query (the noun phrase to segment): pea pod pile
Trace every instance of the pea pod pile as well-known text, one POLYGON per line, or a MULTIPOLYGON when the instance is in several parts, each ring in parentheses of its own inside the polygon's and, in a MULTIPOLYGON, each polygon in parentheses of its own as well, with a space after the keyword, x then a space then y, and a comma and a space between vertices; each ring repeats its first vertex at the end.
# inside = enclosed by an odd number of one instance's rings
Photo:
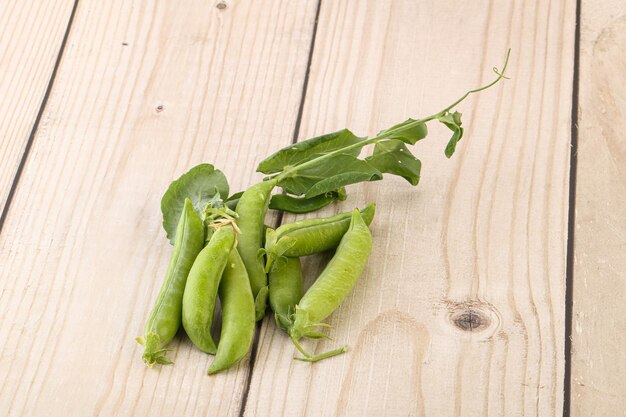
POLYGON ((453 131, 444 151, 446 157, 451 157, 464 133, 460 113, 454 110, 468 95, 487 89, 503 79, 509 56, 508 52, 502 72, 494 68, 497 78, 489 84, 469 91, 451 105, 428 117, 406 120, 369 137, 359 137, 346 129, 309 139, 283 148, 262 161, 256 169, 267 177, 246 190, 231 195, 225 175, 210 164, 198 165, 171 183, 161 201, 164 228, 168 238, 174 247, 164 280, 144 328, 144 335, 136 339, 144 348, 142 359, 149 366, 174 363, 167 355, 168 346, 181 326, 193 344, 202 351, 215 356, 208 370, 210 375, 228 369, 246 357, 252 344, 256 322, 265 317, 269 303, 277 327, 286 333, 301 356, 293 358, 307 362, 315 362, 346 352, 345 346, 320 354, 310 354, 301 343, 302 338, 329 338, 320 328, 330 326, 322 321, 331 315, 349 295, 366 267, 372 248, 371 224, 375 213, 374 203, 326 218, 309 218, 272 228, 265 225, 268 209, 297 213, 307 213, 347 200, 346 186, 362 182, 381 180, 389 174, 403 178, 412 185, 418 185, 422 165, 407 147, 428 136, 427 123, 435 120, 453 131), (300 258, 334 250, 332 258, 305 292, 300 258), (212 330, 218 298, 221 304, 221 334, 217 343, 212 330), (368 156, 360 156, 366 145, 374 145, 368 156))

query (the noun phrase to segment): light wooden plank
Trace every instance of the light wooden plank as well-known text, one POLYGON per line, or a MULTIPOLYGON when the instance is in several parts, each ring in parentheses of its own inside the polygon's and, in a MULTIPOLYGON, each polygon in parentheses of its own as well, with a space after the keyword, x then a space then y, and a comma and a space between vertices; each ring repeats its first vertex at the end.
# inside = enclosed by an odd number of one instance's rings
POLYGON ((82 0, 43 120, 44 129, 39 130, 0 238, 0 341, 0 416, 214 415, 238 416, 248 375, 247 360, 235 370, 211 378, 205 374, 211 358, 193 348, 187 338, 172 343, 174 367, 147 369, 140 360, 141 349, 133 339, 142 333, 143 325, 161 284, 171 250, 161 229, 160 198, 170 181, 198 162, 213 161, 229 176, 234 192, 261 178, 253 169, 269 148, 280 148, 291 141, 300 101, 317 6, 315 2, 187 1, 182 8, 179 1, 108 1, 82 0))
POLYGON ((581 11, 581 34, 579 112, 579 137, 577 173, 574 285, 571 415, 578 417, 626 415, 626 372, 624 349, 626 345, 626 283, 623 278, 626 267, 626 256, 623 249, 626 244, 626 142, 623 136, 626 124, 626 4, 622 1, 605 0, 601 2, 583 1, 581 11))
MULTIPOLYGON (((360 134, 372 133, 408 117, 426 116, 446 106, 467 89, 493 79, 492 65, 500 64, 508 46, 513 48, 509 81, 466 102, 460 109, 466 114, 467 136, 450 162, 442 154, 450 132, 433 125, 430 138, 415 147, 423 162, 422 184, 415 190, 400 179, 351 187, 349 200, 326 212, 344 210, 375 200, 379 209, 372 228, 375 248, 366 271, 350 298, 330 317, 332 341, 306 343, 318 353, 347 343, 353 347, 349 353, 314 365, 290 360, 297 353, 286 336, 277 331, 270 319, 263 324, 245 416, 558 416, 562 415, 564 364, 564 303, 575 4, 571 1, 491 2, 485 0, 469 2, 323 2, 302 126, 302 138, 348 126, 360 134), (462 318, 470 318, 475 323, 468 329, 462 318), (477 315, 483 322, 475 329, 477 315)), ((309 279, 319 270, 314 260, 307 263, 309 279)))
POLYGON ((11 187, 50 80, 74 4, 74 0, 58 0, 41 2, 36 0, 9 0, 0 2, 0 214, 3 210, 11 187))

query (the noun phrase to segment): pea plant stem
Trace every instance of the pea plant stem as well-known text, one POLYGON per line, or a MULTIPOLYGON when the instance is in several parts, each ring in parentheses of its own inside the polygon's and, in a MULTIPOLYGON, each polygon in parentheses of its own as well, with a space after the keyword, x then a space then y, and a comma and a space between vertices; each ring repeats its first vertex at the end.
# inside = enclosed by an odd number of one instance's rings
POLYGON ((300 171, 350 150, 362 148, 368 145, 377 143, 391 136, 400 130, 409 129, 428 122, 434 120, 438 119, 448 113, 466 99, 470 95, 487 89, 499 82, 502 78, 506 78, 505 73, 509 59, 511 50, 508 49, 502 71, 499 71, 496 67, 492 68, 498 77, 490 83, 467 92, 456 101, 439 112, 424 118, 416 120, 410 120, 399 124, 390 129, 385 130, 373 137, 352 144, 320 156, 298 165, 287 168, 281 173, 273 178, 278 182, 300 171))

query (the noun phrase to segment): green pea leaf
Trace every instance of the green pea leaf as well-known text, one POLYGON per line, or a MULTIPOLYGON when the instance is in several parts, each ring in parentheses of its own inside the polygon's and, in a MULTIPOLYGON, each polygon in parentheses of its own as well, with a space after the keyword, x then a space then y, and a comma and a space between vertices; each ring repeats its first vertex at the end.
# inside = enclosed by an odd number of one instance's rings
POLYGON ((393 138, 393 140, 383 141, 376 144, 372 156, 366 158, 366 161, 381 172, 400 176, 404 178, 412 185, 417 185, 419 181, 420 177, 421 162, 410 151, 402 141, 393 138))
POLYGON ((447 145, 445 149, 445 154, 448 159, 454 154, 457 144, 463 136, 464 130, 461 126, 462 124, 461 118, 462 114, 456 110, 454 113, 446 113, 438 117, 438 120, 449 128, 453 132, 452 136, 447 145))
POLYGON ((224 174, 219 170, 215 169, 213 165, 209 164, 201 164, 194 167, 177 179, 171 183, 161 200, 161 208, 163 215, 163 225, 170 243, 174 243, 177 225, 184 207, 185 199, 189 198, 198 214, 202 216, 207 205, 217 194, 224 195, 228 195, 229 189, 228 183, 224 174))
POLYGON ((370 165, 365 161, 351 155, 343 154, 338 154, 333 157, 326 159, 323 164, 315 165, 305 169, 300 170, 294 175, 285 178, 277 184, 289 193, 295 195, 304 195, 309 198, 328 193, 350 184, 365 181, 372 181, 382 179, 382 173, 370 165))
POLYGON ((270 201, 269 208, 275 210, 280 210, 293 213, 306 213, 318 210, 330 204, 336 200, 344 201, 347 197, 345 188, 342 188, 310 198, 297 197, 285 194, 277 194, 273 195, 270 201))
POLYGON ((311 198, 328 192, 338 187, 368 181, 382 180, 382 173, 370 166, 368 170, 344 172, 324 179, 314 184, 305 194, 305 198, 311 198))
POLYGON ((416 120, 412 119, 408 119, 381 132, 378 135, 392 133, 387 137, 391 139, 396 139, 409 144, 413 145, 418 141, 425 138, 428 133, 427 127, 425 123, 416 123, 416 120))
MULTIPOLYGON (((339 131, 316 137, 285 147, 262 161, 257 167, 257 171, 266 174, 277 173, 283 171, 286 167, 298 165, 322 155, 348 146, 358 142, 364 139, 357 136, 347 129, 344 129, 339 131)), ((360 149, 346 150, 345 154, 357 156, 360 152, 360 149)))

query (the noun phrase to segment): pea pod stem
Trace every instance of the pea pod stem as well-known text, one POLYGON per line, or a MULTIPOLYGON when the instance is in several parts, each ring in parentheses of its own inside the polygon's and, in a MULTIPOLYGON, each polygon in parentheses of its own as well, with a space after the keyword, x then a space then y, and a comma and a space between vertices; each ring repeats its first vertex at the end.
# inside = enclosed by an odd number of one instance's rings
POLYGON ((328 351, 318 355, 313 355, 307 352, 301 345, 298 340, 294 336, 290 335, 292 341, 299 352, 304 356, 303 358, 297 357, 293 357, 293 359, 306 362, 315 362, 338 355, 344 353, 349 350, 349 346, 344 346, 340 348, 334 350, 328 351))

